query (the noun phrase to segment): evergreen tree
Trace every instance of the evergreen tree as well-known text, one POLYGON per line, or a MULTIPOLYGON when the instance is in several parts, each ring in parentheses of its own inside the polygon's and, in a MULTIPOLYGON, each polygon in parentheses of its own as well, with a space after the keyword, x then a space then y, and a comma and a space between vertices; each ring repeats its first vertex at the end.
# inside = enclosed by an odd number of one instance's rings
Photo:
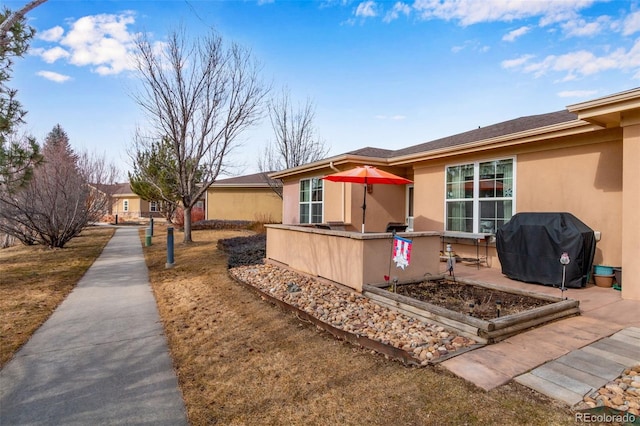
POLYGON ((153 202, 158 202, 161 212, 167 221, 171 222, 180 199, 179 188, 176 177, 177 162, 170 145, 168 138, 164 138, 159 142, 151 142, 147 150, 141 150, 135 153, 133 161, 133 173, 129 172, 129 180, 132 191, 146 201, 153 202))
POLYGON ((14 58, 21 57, 25 54, 35 33, 33 28, 25 25, 24 13, 12 13, 9 9, 5 8, 0 14, 0 89, 0 193, 5 192, 11 193, 24 186, 32 176, 33 167, 39 163, 42 158, 39 152, 39 147, 33 137, 22 137, 17 134, 18 127, 24 123, 24 118, 27 113, 17 99, 17 90, 10 88, 7 84, 11 77, 14 58))

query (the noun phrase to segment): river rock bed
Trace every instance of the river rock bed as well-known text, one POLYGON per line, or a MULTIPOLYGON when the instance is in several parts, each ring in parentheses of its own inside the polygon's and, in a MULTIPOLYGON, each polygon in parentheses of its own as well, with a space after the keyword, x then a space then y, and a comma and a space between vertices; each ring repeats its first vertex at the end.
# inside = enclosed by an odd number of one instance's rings
POLYGON ((599 407, 607 407, 634 415, 636 419, 640 419, 640 364, 634 367, 626 369, 621 376, 603 387, 584 396, 583 401, 574 407, 577 410, 581 410, 599 407))
POLYGON ((272 264, 241 266, 229 269, 231 276, 238 280, 257 288, 262 292, 293 306, 322 321, 336 328, 401 349, 408 353, 422 365, 432 363, 454 352, 478 344, 474 340, 456 334, 438 325, 428 324, 380 305, 366 297, 354 292, 344 290, 330 284, 322 283, 312 278, 272 264))

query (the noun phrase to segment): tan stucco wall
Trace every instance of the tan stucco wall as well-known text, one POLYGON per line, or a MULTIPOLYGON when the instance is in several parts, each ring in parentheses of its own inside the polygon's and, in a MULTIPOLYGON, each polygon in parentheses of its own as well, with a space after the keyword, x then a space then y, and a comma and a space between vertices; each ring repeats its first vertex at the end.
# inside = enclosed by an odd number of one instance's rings
POLYGON ((640 210, 640 114, 636 114, 632 117, 628 117, 624 131, 624 139, 623 146, 624 158, 623 169, 624 173, 623 177, 624 195, 622 201, 622 224, 624 231, 622 238, 622 272, 623 278, 622 297, 626 299, 640 300, 640 210))
POLYGON ((113 204, 112 209, 112 213, 125 216, 133 216, 137 217, 142 214, 148 213, 149 209, 149 202, 142 200, 136 196, 132 196, 128 197, 127 196, 120 198, 116 198, 113 204), (128 211, 125 212, 124 207, 124 200, 128 200, 129 205, 128 207, 128 211))
POLYGON ((351 221, 350 216, 346 216, 348 211, 347 206, 350 205, 351 193, 349 184, 339 183, 324 181, 324 195, 325 199, 324 208, 324 222, 342 222, 350 225, 351 221))
POLYGON ((414 233, 402 234, 413 240, 413 247, 410 264, 406 269, 399 269, 391 262, 392 234, 362 234, 358 232, 325 231, 312 228, 279 225, 267 226, 267 258, 284 264, 296 270, 331 280, 361 292, 364 284, 384 283, 384 276, 389 274, 401 281, 423 278, 426 273, 438 274, 439 260, 436 254, 440 241, 439 233, 422 234, 414 233))
POLYGON ((298 204, 299 194, 299 180, 283 181, 283 193, 282 216, 282 223, 287 224, 299 224, 299 218, 298 204))
POLYGON ((260 221, 267 223, 278 223, 282 221, 282 201, 278 195, 273 192, 270 188, 226 188, 214 187, 209 189, 207 196, 207 205, 206 207, 207 219, 260 221))
POLYGON ((621 221, 611 219, 621 216, 622 188, 622 141, 616 141, 519 155, 517 159, 517 212, 548 212, 565 211, 571 213, 595 231, 601 231, 601 240, 597 243, 594 263, 615 266, 621 266, 621 221))

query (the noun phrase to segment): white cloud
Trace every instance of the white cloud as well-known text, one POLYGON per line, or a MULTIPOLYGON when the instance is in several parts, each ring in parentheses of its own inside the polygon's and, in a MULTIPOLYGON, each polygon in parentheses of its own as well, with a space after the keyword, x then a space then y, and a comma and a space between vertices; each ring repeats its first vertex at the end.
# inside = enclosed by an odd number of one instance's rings
POLYGON ((411 8, 408 4, 401 2, 396 2, 393 7, 391 11, 387 12, 383 20, 385 22, 390 22, 398 18, 402 14, 406 16, 409 16, 411 12, 411 8))
POLYGON ((389 116, 380 114, 375 116, 375 118, 379 120, 386 120, 401 121, 406 119, 407 117, 404 115, 398 115, 400 114, 389 116))
POLYGON ((452 53, 458 53, 465 49, 469 49, 476 52, 485 53, 490 50, 490 46, 486 45, 482 45, 478 40, 467 40, 461 45, 456 45, 451 48, 452 53))
POLYGON ((627 36, 635 33, 640 31, 640 11, 636 11, 627 16, 624 21, 622 25, 623 27, 622 31, 623 35, 627 36))
POLYGON ((63 83, 69 80, 72 77, 54 72, 48 71, 40 71, 36 73, 36 74, 48 80, 53 81, 59 83, 63 83))
POLYGON ((559 97, 564 98, 581 98, 590 97, 596 94, 597 94, 597 90, 577 90, 573 91, 562 91, 557 94, 559 97))
POLYGON ((554 72, 565 74, 562 81, 569 81, 581 76, 586 76, 610 70, 616 70, 640 72, 640 38, 628 51, 623 48, 617 49, 604 55, 599 56, 587 50, 581 50, 560 55, 550 55, 537 62, 530 62, 532 55, 526 55, 520 58, 502 63, 503 68, 516 68, 521 67, 522 72, 531 73, 538 77, 554 72))
POLYGON ((68 58, 70 55, 70 53, 64 49, 58 46, 50 49, 45 50, 41 50, 39 54, 45 62, 49 63, 53 63, 62 58, 68 58))
POLYGON ((492 22, 503 21, 510 22, 516 20, 541 16, 541 25, 546 25, 575 17, 578 11, 591 5, 594 1, 590 0, 537 1, 523 1, 515 0, 493 1, 461 0, 442 1, 438 0, 416 0, 413 7, 422 19, 438 19, 459 21, 461 25, 466 26, 482 22, 492 22))
POLYGON ((611 23, 609 16, 602 16, 592 22, 587 22, 583 19, 570 20, 562 24, 561 27, 567 36, 573 36, 577 37, 592 36, 599 34, 607 28, 611 23))
POLYGON ((50 42, 54 42, 59 41, 64 33, 64 29, 60 26, 56 26, 49 29, 38 33, 38 38, 50 42))
POLYGON ((375 2, 371 0, 358 4, 355 14, 356 17, 364 17, 362 18, 376 17, 378 13, 377 12, 377 6, 375 2))
POLYGON ((502 40, 504 41, 513 42, 513 41, 529 32, 532 28, 529 26, 524 26, 512 31, 511 31, 507 34, 503 36, 502 40))
POLYGON ((55 27, 43 32, 44 39, 48 41, 57 41, 61 45, 48 49, 39 49, 35 51, 47 62, 51 63, 64 57, 70 63, 77 66, 93 66, 93 71, 101 75, 117 74, 124 71, 133 69, 133 64, 130 58, 133 51, 136 34, 128 31, 128 26, 134 23, 135 19, 132 11, 116 15, 104 14, 87 16, 80 18, 71 24, 70 30, 65 34, 61 27, 55 27))
POLYGON ((519 67, 527 62, 536 56, 532 55, 528 54, 529 55, 524 55, 518 58, 502 61, 501 66, 506 69, 519 67))

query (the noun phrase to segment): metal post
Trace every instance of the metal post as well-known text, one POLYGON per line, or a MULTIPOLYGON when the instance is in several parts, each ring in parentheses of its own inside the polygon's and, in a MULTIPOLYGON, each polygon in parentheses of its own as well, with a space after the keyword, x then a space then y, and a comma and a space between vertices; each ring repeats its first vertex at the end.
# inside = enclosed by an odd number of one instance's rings
POLYGON ((570 258, 568 253, 567 252, 563 252, 560 259, 560 263, 562 264, 562 273, 561 294, 561 298, 564 299, 564 293, 566 289, 565 286, 566 271, 566 267, 570 262, 570 258))
POLYGON ((118 225, 118 216, 116 213, 115 218, 115 225, 118 225))
POLYGON ((145 233, 145 246, 147 247, 151 246, 152 240, 152 232, 150 228, 146 228, 145 233))
POLYGON ((165 265, 166 270, 167 269, 171 268, 175 265, 174 260, 174 233, 173 235, 174 227, 167 227, 167 261, 165 265))
POLYGON ((154 221, 153 217, 150 217, 150 228, 151 236, 155 235, 154 234, 154 221))

